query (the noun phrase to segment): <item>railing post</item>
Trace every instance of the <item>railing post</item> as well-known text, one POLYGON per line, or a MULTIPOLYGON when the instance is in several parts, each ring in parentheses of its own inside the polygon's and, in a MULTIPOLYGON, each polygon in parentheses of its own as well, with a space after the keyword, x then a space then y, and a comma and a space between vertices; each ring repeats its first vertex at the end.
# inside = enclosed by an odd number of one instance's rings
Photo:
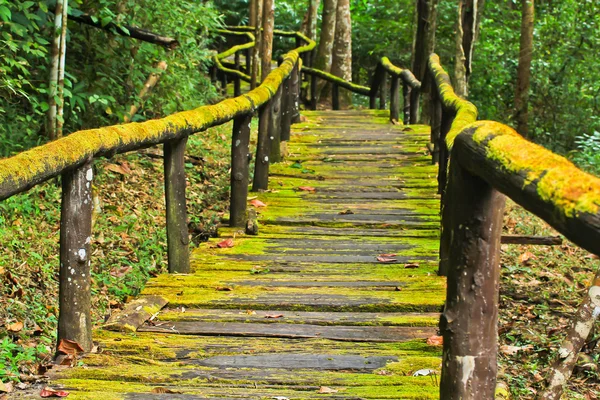
POLYGON ((340 110, 339 93, 339 88, 338 84, 334 83, 332 85, 332 109, 335 110, 340 110))
POLYGON ((259 124, 254 173, 252 191, 266 190, 268 187, 268 179, 270 158, 269 160, 271 142, 269 139, 269 125, 271 100, 259 108, 259 124))
POLYGON ((59 307, 58 342, 64 339, 76 341, 86 352, 92 350, 92 325, 90 309, 91 300, 90 251, 92 224, 92 185, 93 175, 92 162, 90 161, 62 175, 62 191, 60 237, 59 307))
POLYGON ((441 208, 442 220, 439 257, 440 257, 438 274, 442 276, 447 276, 449 268, 449 258, 451 242, 452 238, 448 223, 452 215, 452 208, 447 206, 448 203, 446 193, 445 193, 447 185, 448 149, 445 140, 454 118, 454 114, 450 111, 442 109, 442 117, 439 142, 440 145, 438 179, 438 192, 441 196, 440 203, 441 208))
POLYGON ((268 135, 269 133, 270 149, 270 163, 281 162, 281 125, 282 101, 283 83, 278 89, 275 95, 271 101, 269 124, 268 135))
POLYGON ((381 110, 385 110, 386 108, 387 83, 387 75, 384 71, 379 89, 379 109, 381 110))
POLYGON ((455 113, 453 111, 442 108, 441 117, 440 133, 439 144, 440 144, 439 159, 438 186, 438 192, 442 197, 442 204, 443 202, 444 193, 447 179, 448 157, 449 159, 448 148, 446 142, 446 134, 449 132, 455 117, 455 113))
POLYGON ((376 91, 375 93, 372 92, 369 96, 369 109, 376 109, 377 107, 376 100, 377 102, 377 95, 376 91))
POLYGON ((418 122, 419 118, 419 109, 420 95, 420 91, 418 88, 414 88, 414 90, 411 90, 410 109, 410 124, 415 124, 418 122))
POLYGON ((439 323, 443 338, 443 353, 440 392, 440 400, 470 400, 493 399, 496 385, 497 361, 497 339, 499 283, 499 255, 504 201, 504 197, 481 178, 472 175, 461 166, 456 156, 450 166, 450 179, 446 207, 450 207, 450 219, 443 222, 452 235, 447 284, 447 300, 439 323))
POLYGON ((317 79, 318 79, 316 75, 312 75, 311 77, 310 90, 310 106, 311 110, 316 110, 317 108, 317 79))
POLYGON ((393 74, 391 78, 390 93, 390 121, 395 122, 393 121, 399 122, 399 77, 393 74))
POLYGON ((291 123, 299 123, 300 121, 299 103, 300 99, 300 92, 299 71, 299 62, 296 62, 290 77, 291 81, 290 87, 291 99, 291 123))
POLYGON ((441 146, 440 139, 441 135, 440 132, 441 128, 442 110, 442 106, 436 85, 431 85, 431 127, 430 125, 431 132, 431 136, 430 140, 432 147, 432 164, 440 163, 440 150, 441 146))
POLYGON ((406 125, 412 123, 411 118, 411 93, 412 91, 410 86, 405 82, 403 82, 403 123, 406 125))
MULTIPOLYGON (((234 80, 234 96, 236 97, 241 95, 241 81, 239 77, 235 75, 234 80)), ((240 69, 240 53, 236 52, 234 57, 235 69, 239 71, 240 69)))
POLYGON ((291 110, 290 77, 287 77, 283 83, 283 91, 281 95, 281 141, 287 141, 290 139, 291 127, 291 110))
POLYGON ((251 59, 252 61, 251 54, 251 48, 249 48, 244 50, 245 54, 246 74, 250 75, 251 73, 251 59))
POLYGON ((221 78, 221 86, 222 94, 225 95, 227 94, 227 88, 228 80, 227 73, 223 72, 222 71, 221 78))
POLYGON ((248 192, 249 174, 249 145, 252 115, 248 114, 234 119, 233 128, 231 154, 231 181, 230 215, 229 224, 232 227, 243 227, 245 224, 248 192))
POLYGON ((190 273, 189 250, 189 235, 187 222, 186 201, 186 197, 185 150, 187 141, 187 137, 180 139, 173 139, 164 143, 164 168, 166 211, 167 239, 168 255, 168 268, 170 273, 190 273))

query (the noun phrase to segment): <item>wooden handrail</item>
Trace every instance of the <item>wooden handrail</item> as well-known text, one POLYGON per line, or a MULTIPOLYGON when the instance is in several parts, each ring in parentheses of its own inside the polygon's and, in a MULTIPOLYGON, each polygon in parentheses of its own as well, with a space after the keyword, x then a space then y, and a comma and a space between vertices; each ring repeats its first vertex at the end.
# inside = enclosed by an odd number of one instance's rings
MULTIPOLYGON (((277 103, 272 110, 278 110, 282 89, 291 87, 288 83, 299 70, 300 54, 312 50, 316 44, 310 40, 307 44, 285 54, 279 67, 270 72, 259 87, 243 95, 227 99, 219 103, 177 113, 160 119, 75 132, 67 136, 0 161, 0 201, 58 175, 62 176, 62 198, 61 207, 58 341, 65 339, 77 341, 86 352, 92 348, 90 303, 91 299, 90 248, 92 229, 92 207, 93 159, 141 149, 160 143, 164 143, 164 161, 168 262, 169 272, 189 273, 189 240, 185 197, 186 184, 184 156, 188 136, 233 120, 231 187, 231 224, 239 224, 244 221, 248 191, 248 145, 251 119, 256 110, 260 110, 261 122, 270 132, 261 132, 262 137, 272 137, 289 128, 276 123, 264 124, 261 116, 270 114, 272 103, 277 103)), ((230 48, 214 58, 219 60, 248 47, 251 42, 230 48)), ((257 152, 257 163, 268 174, 268 157, 257 152)), ((260 147, 269 150, 270 142, 260 147)), ((250 34, 242 33, 253 41, 254 37, 250 34)))
POLYGON ((440 245, 440 274, 448 276, 446 304, 440 322, 444 345, 440 394, 442 400, 461 398, 470 399, 493 398, 496 384, 499 268, 499 259, 504 201, 502 193, 541 218, 576 244, 593 253, 600 254, 600 179, 582 171, 563 157, 528 141, 508 126, 494 121, 476 121, 477 109, 473 104, 458 97, 436 55, 429 58, 429 72, 434 83, 432 87, 432 139, 439 149, 440 174, 445 177, 439 182, 442 193, 442 235, 440 245), (434 125, 439 122, 441 126, 438 136, 434 132, 434 125))

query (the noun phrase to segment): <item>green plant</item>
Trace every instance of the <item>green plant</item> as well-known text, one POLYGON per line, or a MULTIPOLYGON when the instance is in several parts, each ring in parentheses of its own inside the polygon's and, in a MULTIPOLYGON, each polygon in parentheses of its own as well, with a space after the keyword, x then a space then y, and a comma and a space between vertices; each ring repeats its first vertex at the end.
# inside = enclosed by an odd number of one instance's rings
POLYGON ((600 174, 600 132, 595 131, 591 134, 583 134, 575 139, 575 143, 577 147, 577 151, 572 152, 572 158, 575 163, 595 174, 600 174))

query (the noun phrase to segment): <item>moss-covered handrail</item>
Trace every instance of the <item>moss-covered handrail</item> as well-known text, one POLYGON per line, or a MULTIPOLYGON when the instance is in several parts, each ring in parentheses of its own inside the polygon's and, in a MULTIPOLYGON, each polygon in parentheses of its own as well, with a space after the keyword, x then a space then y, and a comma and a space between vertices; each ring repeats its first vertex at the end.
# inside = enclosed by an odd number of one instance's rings
MULTIPOLYGON (((431 88, 434 106, 441 109, 442 134, 439 139, 451 154, 448 176, 442 201, 442 232, 440 252, 440 273, 448 277, 447 299, 440 323, 444 346, 440 392, 442 400, 458 398, 494 398, 497 363, 497 343, 499 280, 500 271, 499 259, 505 195, 545 221, 576 244, 596 255, 600 255, 600 179, 582 171, 565 158, 527 140, 510 127, 495 121, 476 121, 477 109, 473 104, 458 97, 436 55, 429 58, 429 71, 434 83, 431 88)), ((573 341, 566 350, 574 360, 590 331, 578 325, 573 328, 582 339, 576 347, 573 341)), ((593 285, 589 295, 594 290, 600 291, 599 287, 593 285)), ((432 126, 437 120, 432 116, 432 126)))
POLYGON ((381 65, 390 75, 395 76, 401 79, 413 89, 421 89, 421 83, 414 75, 409 69, 405 69, 395 66, 389 59, 389 58, 385 56, 381 58, 380 63, 381 65))
POLYGON ((249 83, 252 77, 236 69, 226 67, 222 62, 224 59, 241 51, 253 48, 256 44, 254 35, 249 32, 243 32, 233 31, 226 29, 220 29, 215 32, 225 35, 231 35, 241 37, 246 37, 248 41, 242 44, 234 46, 212 57, 216 67, 223 72, 237 77, 249 83))
POLYGON ((302 68, 302 72, 312 76, 313 75, 351 91, 351 92, 367 96, 369 96, 371 92, 371 88, 365 86, 352 83, 334 75, 318 69, 312 68, 307 67, 303 65, 302 68))
POLYGON ((81 165, 89 159, 117 154, 140 149, 170 140, 185 137, 189 135, 229 121, 240 115, 252 112, 272 98, 281 83, 292 71, 299 57, 299 53, 312 50, 314 43, 289 51, 283 58, 283 62, 277 69, 273 70, 259 87, 239 97, 228 99, 214 105, 203 106, 196 109, 177 113, 161 119, 112 126, 76 132, 57 140, 21 153, 9 158, 0 160, 0 201, 23 191, 60 174, 71 168, 81 165))

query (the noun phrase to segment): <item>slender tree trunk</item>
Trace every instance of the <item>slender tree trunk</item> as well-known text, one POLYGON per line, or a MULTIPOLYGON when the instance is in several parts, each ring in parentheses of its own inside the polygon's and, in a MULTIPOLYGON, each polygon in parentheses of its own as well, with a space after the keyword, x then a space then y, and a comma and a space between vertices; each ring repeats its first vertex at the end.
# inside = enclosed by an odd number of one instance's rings
POLYGON ((473 48, 478 35, 480 19, 484 3, 484 0, 458 0, 458 11, 456 41, 455 72, 455 90, 458 95, 464 98, 468 97, 468 82, 472 69, 473 48))
MULTIPOLYGON (((337 0, 324 0, 323 5, 323 16, 318 49, 314 65, 318 69, 328 72, 331 72, 332 60, 332 54, 335 36, 337 0)), ((325 80, 320 80, 317 86, 317 102, 325 85, 325 80)))
POLYGON ((528 122, 528 104, 530 84, 530 71, 532 59, 533 47, 534 0, 521 0, 522 6, 522 19, 521 30, 519 59, 515 97, 515 114, 516 128, 519 133, 525 137, 529 137, 528 122))
POLYGON ((144 100, 148 97, 153 88, 158 82, 162 74, 167 68, 167 64, 165 61, 161 61, 153 67, 159 70, 156 72, 152 72, 145 83, 142 89, 138 95, 138 99, 130 108, 129 112, 125 115, 123 119, 125 123, 129 123, 135 114, 136 114, 144 100))
POLYGON ((263 81, 269 74, 271 70, 272 54, 274 19, 274 0, 263 0, 263 6, 262 27, 263 29, 261 43, 261 81, 263 81))
MULTIPOLYGON (((416 5, 417 11, 414 42, 414 50, 412 60, 412 72, 420 82, 424 82, 425 80, 428 59, 430 54, 434 51, 435 45, 435 34, 437 22, 437 9, 439 0, 416 0, 416 5)), ((421 119, 424 124, 429 122, 430 101, 428 92, 424 84, 421 89, 423 102, 421 119)), ((416 90, 413 99, 417 99, 418 92, 416 90)))
POLYGON ((249 3, 249 14, 248 25, 254 27, 255 27, 257 23, 256 18, 256 11, 257 13, 256 6, 256 0, 250 0, 249 3))
POLYGON ((48 100, 49 108, 47 112, 47 118, 46 129, 48 137, 52 140, 56 139, 56 128, 57 100, 56 102, 58 80, 59 58, 63 20, 63 10, 64 0, 58 0, 56 4, 54 23, 54 33, 51 51, 51 67, 49 81, 49 96, 48 100))
POLYGON ((311 39, 316 41, 317 23, 317 17, 318 9, 320 4, 320 0, 308 0, 308 7, 303 19, 301 27, 301 32, 311 39))
MULTIPOLYGON (((348 81, 352 81, 352 28, 351 23, 350 0, 338 0, 337 8, 335 37, 333 51, 333 56, 331 72, 335 75, 348 81)), ((347 108, 352 102, 351 92, 347 90, 341 90, 339 98, 341 108, 347 108)))
POLYGON ((259 68, 260 59, 261 43, 261 30, 262 20, 263 0, 252 0, 255 8, 255 29, 254 33, 255 39, 255 46, 252 52, 252 60, 251 83, 251 89, 256 88, 258 84, 259 68))
POLYGON ((64 81, 66 57, 66 39, 67 33, 68 11, 68 0, 64 0, 62 12, 62 18, 61 35, 59 57, 58 82, 57 89, 57 95, 58 99, 57 106, 56 131, 56 137, 63 137, 64 115, 64 81))

